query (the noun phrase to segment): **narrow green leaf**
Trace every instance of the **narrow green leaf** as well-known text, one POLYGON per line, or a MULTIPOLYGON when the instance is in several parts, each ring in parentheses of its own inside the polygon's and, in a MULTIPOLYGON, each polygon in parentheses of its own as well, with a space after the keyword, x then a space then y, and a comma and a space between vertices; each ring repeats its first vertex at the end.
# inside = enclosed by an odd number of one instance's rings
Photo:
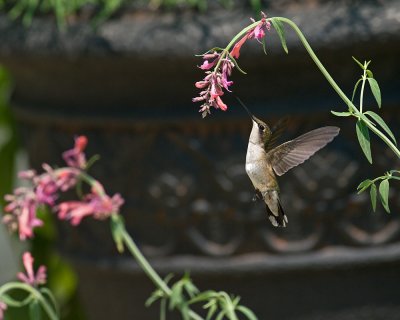
POLYGON ((58 304, 54 296, 51 291, 47 288, 46 287, 42 287, 40 290, 44 297, 47 297, 47 301, 48 299, 51 303, 55 312, 56 312, 57 316, 60 317, 60 312, 58 304))
POLYGON ((261 41, 263 49, 265 55, 267 55, 266 45, 266 41, 264 36, 261 41))
POLYGON ((180 309, 183 319, 184 320, 190 320, 189 311, 189 309, 187 305, 185 304, 183 305, 182 305, 180 309))
POLYGON ((378 83, 375 79, 371 78, 367 78, 368 81, 372 92, 374 96, 379 108, 381 108, 381 94, 380 89, 378 83))
POLYGON ((349 112, 339 112, 331 110, 331 113, 336 116, 343 117, 351 116, 352 114, 349 112))
POLYGON ((377 193, 377 188, 375 184, 372 184, 370 190, 370 195, 372 207, 374 212, 376 211, 376 207, 377 193))
POLYGON ((362 80, 362 78, 360 78, 356 83, 353 90, 351 101, 353 102, 355 94, 359 84, 362 80))
POLYGON ((217 310, 217 305, 215 304, 211 304, 213 305, 210 305, 206 318, 206 320, 211 320, 213 316, 217 310))
POLYGON ((244 74, 248 74, 246 72, 239 67, 239 65, 234 57, 229 53, 228 55, 231 60, 234 64, 238 71, 239 71, 244 74))
POLYGON ((237 309, 239 311, 247 317, 247 319, 252 320, 257 320, 257 318, 255 314, 254 315, 253 311, 248 308, 244 306, 238 306, 237 309))
POLYGON ((390 212, 390 210, 388 202, 389 194, 389 182, 386 178, 384 181, 383 179, 379 186, 379 193, 382 205, 389 214, 390 212))
POLYGON ((279 37, 283 48, 286 53, 288 54, 288 50, 286 42, 285 33, 285 31, 282 22, 274 18, 272 19, 271 20, 272 24, 278 34, 279 37))
POLYGON ((371 78, 373 78, 373 74, 371 70, 366 70, 367 76, 371 78))
POLYGON ((367 179, 363 181, 358 185, 357 190, 359 190, 358 193, 359 194, 365 190, 372 184, 372 180, 368 179, 367 179))
POLYGON ((356 131, 358 139, 360 146, 364 153, 368 161, 372 164, 372 159, 370 143, 369 131, 367 127, 362 120, 358 120, 356 124, 356 131))
POLYGON ((384 131, 388 134, 395 144, 397 145, 396 139, 390 128, 389 128, 385 122, 379 115, 372 111, 368 111, 364 113, 367 114, 372 118, 372 119, 376 121, 376 123, 380 125, 384 131))
POLYGON ((363 64, 357 60, 353 55, 352 57, 353 59, 361 68, 362 69, 364 70, 365 69, 363 64))

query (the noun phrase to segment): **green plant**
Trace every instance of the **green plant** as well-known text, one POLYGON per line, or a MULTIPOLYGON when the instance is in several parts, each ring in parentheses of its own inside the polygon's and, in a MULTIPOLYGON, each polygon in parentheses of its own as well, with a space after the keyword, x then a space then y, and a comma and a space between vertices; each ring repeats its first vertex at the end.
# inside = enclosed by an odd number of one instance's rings
MULTIPOLYGON (((96 25, 106 20, 124 6, 131 6, 140 7, 151 10, 162 9, 170 10, 180 8, 189 8, 196 9, 200 11, 206 11, 211 0, 0 0, 0 10, 7 12, 11 19, 21 19, 23 25, 28 26, 30 25, 34 16, 38 14, 50 14, 55 16, 59 28, 64 30, 68 18, 79 13, 83 10, 87 9, 93 13, 93 17, 92 22, 96 25)), ((218 3, 225 8, 230 8, 234 6, 234 0, 218 0, 218 3)), ((255 11, 259 10, 261 6, 261 0, 248 0, 248 2, 255 11)))

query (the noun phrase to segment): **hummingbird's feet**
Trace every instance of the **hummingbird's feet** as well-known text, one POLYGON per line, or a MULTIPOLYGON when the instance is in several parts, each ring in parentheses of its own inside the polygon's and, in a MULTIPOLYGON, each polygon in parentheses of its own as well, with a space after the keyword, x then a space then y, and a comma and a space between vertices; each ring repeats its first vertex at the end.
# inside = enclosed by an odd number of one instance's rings
POLYGON ((262 194, 261 193, 257 188, 255 191, 255 194, 253 196, 252 201, 255 202, 259 200, 262 200, 263 198, 262 194))

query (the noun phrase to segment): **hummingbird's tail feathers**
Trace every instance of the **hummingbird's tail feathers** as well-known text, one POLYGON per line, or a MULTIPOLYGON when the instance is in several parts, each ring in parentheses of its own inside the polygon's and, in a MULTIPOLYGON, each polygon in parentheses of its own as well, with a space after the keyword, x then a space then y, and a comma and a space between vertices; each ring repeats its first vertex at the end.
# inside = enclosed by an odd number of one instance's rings
POLYGON ((275 172, 279 177, 292 168, 302 163, 311 157, 316 152, 325 146, 334 139, 334 137, 338 135, 340 129, 338 127, 330 126, 326 126, 313 130, 302 135, 295 139, 282 144, 268 152, 267 156, 269 159, 275 172))
POLYGON ((278 215, 273 214, 271 210, 269 209, 268 204, 266 204, 266 208, 268 216, 268 217, 270 221, 274 227, 286 227, 287 223, 288 223, 288 219, 285 213, 284 212, 280 202, 278 198, 278 215))

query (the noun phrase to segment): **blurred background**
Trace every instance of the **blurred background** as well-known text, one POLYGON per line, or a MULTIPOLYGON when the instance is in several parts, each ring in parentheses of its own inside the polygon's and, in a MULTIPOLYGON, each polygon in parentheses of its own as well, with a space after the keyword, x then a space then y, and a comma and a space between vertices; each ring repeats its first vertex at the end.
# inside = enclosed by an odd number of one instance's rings
MULTIPOLYGON (((90 172, 104 184, 109 194, 120 192, 127 201, 122 210, 130 232, 151 262, 162 275, 190 273, 199 289, 223 290, 241 296, 243 304, 253 309, 260 319, 341 319, 399 319, 400 253, 399 186, 393 183, 390 196, 391 215, 378 205, 377 213, 372 212, 368 194, 357 195, 356 186, 364 179, 378 176, 391 169, 398 169, 399 162, 381 142, 372 137, 373 166, 369 165, 356 141, 354 120, 333 118, 329 110, 343 111, 347 109, 317 69, 292 31, 286 28, 289 54, 285 55, 274 30, 267 34, 267 57, 257 43, 246 43, 241 52, 240 65, 247 75, 235 72, 233 90, 256 115, 271 125, 284 116, 292 116, 282 141, 321 126, 336 125, 341 128, 341 135, 303 165, 292 170, 279 180, 289 224, 286 229, 274 229, 266 218, 263 205, 252 202, 253 188, 244 170, 247 141, 251 126, 249 118, 233 97, 226 95, 227 112, 215 111, 203 120, 191 100, 197 93, 194 83, 204 76, 197 66, 201 64, 200 54, 215 46, 223 46, 253 18, 258 18, 260 8, 270 16, 286 16, 297 23, 332 76, 349 96, 362 72, 350 57, 372 61, 370 67, 381 87, 383 103, 382 115, 399 138, 400 1, 312 0, 285 1, 127 0, 33 1, 28 0, 2 0, 0 6, 0 195, 12 191, 16 171, 29 167, 40 169, 42 162, 62 165, 61 152, 72 146, 74 135, 83 134, 89 137, 88 155, 100 154, 101 159, 90 172)), ((40 229, 32 244, 36 262, 49 265, 49 285, 62 305, 64 319, 158 319, 158 307, 145 308, 143 304, 154 288, 131 257, 117 255, 107 222, 84 221, 77 229, 53 220, 50 214, 42 213, 47 227, 40 229)), ((23 246, 0 227, 0 283, 11 280, 17 271, 23 246)), ((365 103, 372 110, 377 109, 369 91, 365 103)))

